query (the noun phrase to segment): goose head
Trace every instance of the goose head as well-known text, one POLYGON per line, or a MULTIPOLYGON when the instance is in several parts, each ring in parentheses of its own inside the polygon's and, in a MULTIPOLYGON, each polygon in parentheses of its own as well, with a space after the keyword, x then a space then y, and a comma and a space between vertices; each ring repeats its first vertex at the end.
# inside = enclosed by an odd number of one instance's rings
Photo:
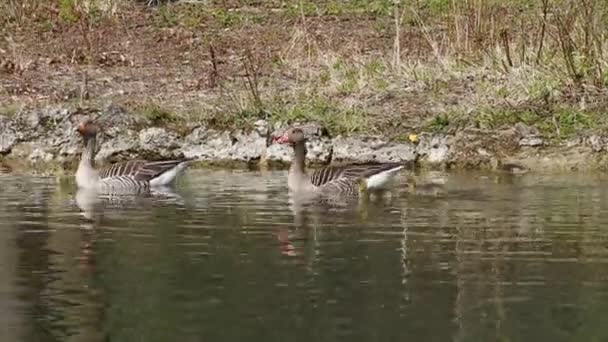
POLYGON ((90 138, 95 138, 99 130, 98 126, 92 122, 91 121, 88 121, 81 123, 77 126, 76 130, 84 139, 86 143, 90 138))
POLYGON ((297 128, 290 128, 279 136, 273 138, 273 140, 281 144, 288 144, 293 146, 298 144, 305 143, 305 134, 301 129, 297 128))

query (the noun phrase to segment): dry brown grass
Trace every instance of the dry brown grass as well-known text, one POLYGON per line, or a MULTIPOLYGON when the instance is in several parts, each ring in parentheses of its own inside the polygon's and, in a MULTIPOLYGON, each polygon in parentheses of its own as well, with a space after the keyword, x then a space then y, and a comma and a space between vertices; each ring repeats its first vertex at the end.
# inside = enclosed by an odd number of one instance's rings
POLYGON ((414 130, 442 129, 447 130, 473 126, 491 129, 522 122, 539 127, 546 135, 567 136, 580 130, 603 128, 606 105, 607 60, 605 54, 608 9, 602 0, 560 0, 554 1, 510 0, 472 1, 433 0, 396 4, 388 0, 329 1, 297 1, 284 6, 281 2, 212 1, 205 5, 184 2, 149 8, 126 0, 109 1, 107 7, 96 6, 94 1, 68 0, 54 1, 12 0, 0 6, 0 73, 0 102, 7 106, 23 105, 36 106, 52 103, 96 106, 111 101, 149 115, 161 109, 187 125, 202 122, 223 127, 243 126, 261 117, 274 121, 319 120, 335 132, 373 132, 399 135, 414 130))

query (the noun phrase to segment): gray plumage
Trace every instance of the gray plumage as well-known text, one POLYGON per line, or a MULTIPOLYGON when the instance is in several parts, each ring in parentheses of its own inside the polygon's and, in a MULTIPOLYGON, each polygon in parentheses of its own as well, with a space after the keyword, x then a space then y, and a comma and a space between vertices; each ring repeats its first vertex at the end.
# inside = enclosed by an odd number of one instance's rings
POLYGON ((152 180, 166 172, 176 167, 180 164, 191 160, 183 158, 174 160, 156 161, 134 160, 117 163, 100 168, 98 171, 100 182, 105 186, 112 188, 148 188, 152 180))
POLYGON ((96 170, 93 166, 93 161, 95 153, 97 128, 93 123, 84 123, 79 126, 77 130, 83 137, 86 147, 82 154, 76 175, 76 182, 79 188, 95 189, 104 192, 144 192, 155 186, 164 186, 172 182, 188 165, 191 160, 184 158, 172 160, 155 161, 135 160, 121 162, 106 166, 96 170))
POLYGON ((384 187, 401 168, 405 167, 400 163, 379 163, 371 162, 340 165, 324 167, 313 171, 310 176, 306 174, 305 167, 305 158, 306 152, 305 139, 303 131, 297 128, 291 128, 281 136, 274 139, 280 143, 288 143, 294 148, 294 157, 289 171, 288 184, 290 190, 297 192, 340 193, 350 195, 358 195, 361 190, 376 189, 384 189, 384 187))
POLYGON ((355 179, 360 179, 369 177, 379 173, 400 167, 403 164, 397 163, 378 163, 369 162, 365 163, 358 163, 324 167, 313 171, 310 176, 312 184, 316 186, 321 186, 335 180, 344 178, 355 179))

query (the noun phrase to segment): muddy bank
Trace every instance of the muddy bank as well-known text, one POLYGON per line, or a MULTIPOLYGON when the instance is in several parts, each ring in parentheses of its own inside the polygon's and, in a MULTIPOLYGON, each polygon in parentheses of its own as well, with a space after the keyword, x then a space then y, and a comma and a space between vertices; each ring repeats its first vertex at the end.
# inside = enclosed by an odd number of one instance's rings
MULTIPOLYGON (((114 162, 131 158, 144 158, 153 159, 183 157, 195 158, 203 165, 265 167, 283 167, 289 162, 291 155, 289 147, 272 143, 272 136, 280 134, 285 127, 260 120, 240 130, 223 131, 192 123, 188 124, 156 123, 136 113, 129 113, 119 107, 109 106, 102 109, 83 109, 71 110, 56 107, 19 112, 9 116, 0 116, 0 164, 4 170, 11 169, 18 172, 28 170, 47 172, 72 172, 79 157, 82 143, 74 128, 79 122, 95 117, 104 128, 99 137, 96 160, 100 163, 114 162)), ((325 128, 313 123, 303 123, 308 136, 308 160, 311 165, 348 162, 383 161, 397 161, 432 169, 486 169, 513 170, 514 165, 534 171, 558 171, 601 170, 605 168, 608 136, 583 135, 567 140, 554 141, 545 139, 533 128, 520 124, 500 130, 462 130, 452 134, 417 132, 416 140, 409 136, 412 132, 404 132, 404 138, 399 141, 390 141, 381 136, 331 136, 325 128)))

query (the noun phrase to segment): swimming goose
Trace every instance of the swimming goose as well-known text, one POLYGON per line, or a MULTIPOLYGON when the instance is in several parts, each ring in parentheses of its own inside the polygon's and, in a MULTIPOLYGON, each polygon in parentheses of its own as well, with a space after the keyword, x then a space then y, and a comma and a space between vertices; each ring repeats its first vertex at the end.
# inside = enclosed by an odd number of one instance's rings
POLYGON ((176 178, 188 165, 191 159, 181 159, 157 161, 135 160, 115 163, 98 169, 94 169, 93 162, 95 153, 98 128, 94 123, 89 121, 79 125, 76 130, 83 136, 85 146, 75 177, 78 188, 92 189, 104 192, 134 192, 148 191, 151 187, 165 186, 171 184, 176 178))
POLYGON ((273 137, 273 141, 283 144, 289 144, 293 147, 294 155, 289 171, 288 184, 289 189, 294 192, 309 192, 340 193, 352 195, 358 195, 361 191, 372 190, 385 190, 398 171, 405 166, 400 163, 378 163, 372 162, 330 166, 314 170, 309 176, 305 170, 306 140, 304 132, 298 128, 290 128, 281 136, 273 137))

